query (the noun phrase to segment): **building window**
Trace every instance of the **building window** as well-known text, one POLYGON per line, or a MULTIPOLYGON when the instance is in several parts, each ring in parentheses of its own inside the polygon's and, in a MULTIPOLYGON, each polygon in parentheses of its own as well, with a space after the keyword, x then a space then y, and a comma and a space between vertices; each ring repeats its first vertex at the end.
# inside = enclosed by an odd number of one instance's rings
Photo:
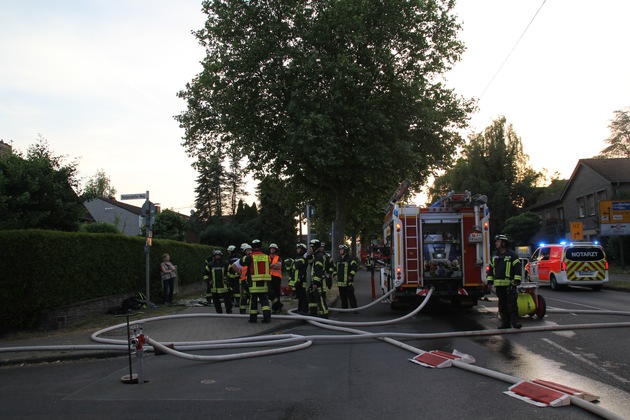
POLYGON ((562 207, 556 209, 557 219, 561 222, 565 221, 564 220, 564 212, 562 207))
POLYGON ((597 201, 598 203, 602 201, 606 201, 607 199, 607 197, 606 190, 602 190, 597 192, 597 201))
POLYGON ((591 216, 596 214, 595 201, 595 194, 591 194, 587 196, 586 195, 586 200, 587 208, 586 206, 587 213, 590 217, 591 216))
POLYGON ((576 200, 577 207, 577 217, 579 218, 583 218, 586 216, 585 201, 585 197, 581 197, 576 200))
POLYGON ((545 218, 546 220, 550 220, 551 218, 551 211, 549 210, 548 209, 545 213, 545 218))

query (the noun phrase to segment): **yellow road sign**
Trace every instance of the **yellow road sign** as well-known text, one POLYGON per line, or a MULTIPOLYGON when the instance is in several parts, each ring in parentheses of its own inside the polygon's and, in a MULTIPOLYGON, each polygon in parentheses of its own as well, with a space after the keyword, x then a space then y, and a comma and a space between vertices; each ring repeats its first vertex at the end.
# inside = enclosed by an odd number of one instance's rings
POLYGON ((572 222, 570 223, 570 227, 571 239, 574 240, 579 241, 583 240, 583 223, 581 222, 572 222))

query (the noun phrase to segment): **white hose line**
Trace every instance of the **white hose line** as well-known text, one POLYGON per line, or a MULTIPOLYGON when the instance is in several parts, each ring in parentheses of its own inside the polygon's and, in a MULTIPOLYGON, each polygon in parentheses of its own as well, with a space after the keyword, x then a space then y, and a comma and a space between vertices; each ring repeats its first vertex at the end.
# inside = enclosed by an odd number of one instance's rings
POLYGON ((292 346, 279 348, 268 350, 263 350, 252 352, 239 353, 227 355, 210 356, 194 355, 177 351, 161 344, 161 343, 146 337, 147 343, 165 353, 184 359, 188 360, 210 362, 208 361, 218 362, 265 356, 268 355, 275 355, 300 350, 309 347, 314 343, 310 340, 308 340, 301 344, 292 346))
POLYGON ((314 322, 331 325, 342 326, 374 326, 394 324, 416 316, 426 305, 430 299, 434 289, 431 289, 421 304, 411 312, 401 317, 383 321, 364 322, 354 321, 339 321, 315 317, 300 315, 296 315, 310 322, 314 322))
POLYGON ((95 345, 58 345, 36 346, 27 346, 5 347, 0 347, 0 353, 10 352, 43 351, 64 351, 68 350, 70 351, 93 350, 116 351, 127 352, 129 347, 128 345, 95 345))
POLYGON ((616 414, 609 411, 604 408, 575 396, 570 395, 570 400, 571 404, 588 411, 592 413, 605 419, 612 420, 627 420, 627 418, 619 416, 616 414))
POLYGON ((395 293, 396 289, 392 289, 384 295, 375 300, 368 304, 357 308, 349 308, 345 309, 341 308, 329 308, 330 311, 339 312, 352 312, 364 310, 381 302, 388 297, 394 293, 395 293))
MULTIPOLYGON (((452 366, 478 374, 509 383, 513 385, 523 381, 523 379, 500 372, 456 360, 452 360, 452 366)), ((623 418, 599 406, 574 396, 570 396, 570 403, 584 410, 588 411, 605 419, 616 420, 623 420, 623 418)), ((393 339, 389 336, 377 337, 381 340, 395 346, 408 351, 416 355, 427 352, 393 339)), ((366 338, 375 337, 381 334, 374 334, 359 330, 348 328, 343 328, 312 322, 312 324, 325 328, 357 333, 355 337, 366 338)), ((506 330, 491 330, 493 336, 498 332, 506 332, 506 330)), ((426 337, 432 335, 443 335, 440 333, 435 333, 431 334, 421 334, 426 337)), ((630 327, 630 323, 620 323, 626 324, 630 327)))
POLYGON ((547 308, 546 313, 569 314, 586 314, 609 315, 630 316, 630 311, 612 311, 602 310, 586 309, 574 310, 554 308, 547 308))

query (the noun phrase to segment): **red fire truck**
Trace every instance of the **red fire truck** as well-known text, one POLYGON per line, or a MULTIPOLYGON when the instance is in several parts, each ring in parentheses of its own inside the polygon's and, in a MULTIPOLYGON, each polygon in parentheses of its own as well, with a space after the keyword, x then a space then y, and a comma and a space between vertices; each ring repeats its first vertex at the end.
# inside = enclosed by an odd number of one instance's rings
POLYGON ((384 235, 391 254, 391 260, 381 271, 381 287, 385 293, 395 287, 396 291, 392 296, 392 309, 420 303, 433 287, 432 298, 449 300, 456 306, 475 306, 479 298, 486 294, 485 277, 490 258, 489 213, 486 195, 473 195, 468 191, 463 193, 451 192, 429 207, 424 208, 413 205, 402 205, 392 201, 387 209, 384 225, 384 235))

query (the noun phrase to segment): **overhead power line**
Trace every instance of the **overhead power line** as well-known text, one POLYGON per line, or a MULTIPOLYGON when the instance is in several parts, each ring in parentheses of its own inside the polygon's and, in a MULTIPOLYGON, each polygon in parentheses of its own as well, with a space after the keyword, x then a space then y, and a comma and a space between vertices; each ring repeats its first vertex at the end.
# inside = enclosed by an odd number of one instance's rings
POLYGON ((514 51, 521 40, 531 25, 542 8, 546 2, 546 0, 544 0, 530 21, 525 29, 512 48, 496 72, 480 96, 480 100, 482 98, 493 82, 511 55, 514 51))

